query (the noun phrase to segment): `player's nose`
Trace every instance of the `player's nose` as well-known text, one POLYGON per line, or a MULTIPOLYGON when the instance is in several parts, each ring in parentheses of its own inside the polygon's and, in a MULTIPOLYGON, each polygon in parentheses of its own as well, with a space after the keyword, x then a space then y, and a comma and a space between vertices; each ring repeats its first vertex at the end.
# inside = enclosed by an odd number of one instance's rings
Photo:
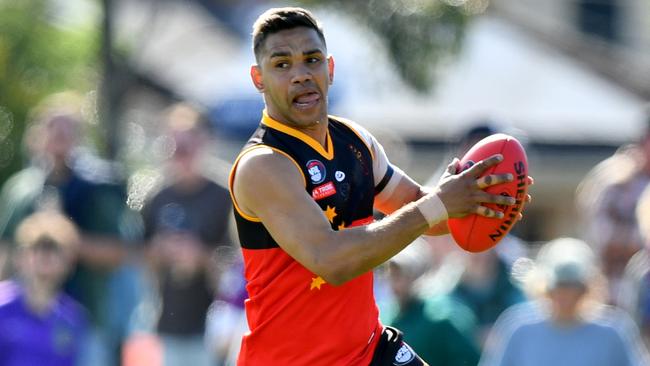
POLYGON ((295 84, 299 84, 304 83, 313 79, 313 77, 310 70, 306 67, 302 66, 298 67, 294 67, 294 73, 292 77, 291 82, 295 84))

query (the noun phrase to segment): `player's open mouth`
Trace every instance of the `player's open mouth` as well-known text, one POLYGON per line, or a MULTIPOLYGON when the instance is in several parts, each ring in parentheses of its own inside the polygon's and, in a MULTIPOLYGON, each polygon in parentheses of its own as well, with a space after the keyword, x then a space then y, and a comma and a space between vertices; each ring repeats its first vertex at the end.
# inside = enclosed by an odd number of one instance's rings
POLYGON ((315 107, 320 101, 320 94, 316 92, 307 92, 294 97, 293 102, 292 102, 295 107, 299 109, 309 109, 315 107))

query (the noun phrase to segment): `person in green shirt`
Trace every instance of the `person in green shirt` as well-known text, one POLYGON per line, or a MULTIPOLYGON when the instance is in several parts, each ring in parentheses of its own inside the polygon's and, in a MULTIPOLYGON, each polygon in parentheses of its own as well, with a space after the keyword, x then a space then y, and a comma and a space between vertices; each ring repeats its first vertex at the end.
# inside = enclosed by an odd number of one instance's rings
POLYGON ((476 321, 470 309, 449 296, 441 295, 425 299, 418 295, 417 286, 417 281, 428 268, 428 260, 431 256, 427 252, 428 248, 425 243, 414 243, 408 247, 388 262, 388 276, 390 287, 394 295, 394 301, 392 306, 388 306, 382 319, 386 321, 387 325, 393 326, 403 331, 405 341, 428 363, 432 365, 449 366, 472 366, 477 365, 480 355, 479 349, 473 340, 473 333, 476 327, 476 321))

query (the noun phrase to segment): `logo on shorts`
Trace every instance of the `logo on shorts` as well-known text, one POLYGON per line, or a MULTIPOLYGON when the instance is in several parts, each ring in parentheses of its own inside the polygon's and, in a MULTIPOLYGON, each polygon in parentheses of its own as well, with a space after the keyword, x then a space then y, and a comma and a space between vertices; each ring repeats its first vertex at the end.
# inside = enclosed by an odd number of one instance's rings
POLYGON ((335 178, 337 182, 342 182, 345 178, 345 173, 341 171, 336 171, 335 174, 335 178))
POLYGON ((324 164, 318 160, 309 160, 306 166, 312 182, 313 184, 317 184, 321 183, 325 180, 326 170, 324 164))
POLYGON ((406 344, 404 343, 403 342, 400 348, 397 352, 393 364, 397 366, 404 365, 410 362, 415 359, 415 354, 411 348, 406 344))

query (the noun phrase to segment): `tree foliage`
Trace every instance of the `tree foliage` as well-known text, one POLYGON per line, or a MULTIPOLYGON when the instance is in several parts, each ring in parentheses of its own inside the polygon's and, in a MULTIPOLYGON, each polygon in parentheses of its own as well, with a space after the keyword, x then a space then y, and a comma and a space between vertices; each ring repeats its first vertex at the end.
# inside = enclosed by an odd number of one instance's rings
POLYGON ((56 14, 50 6, 51 2, 44 0, 0 0, 0 185, 13 172, 22 166, 21 141, 27 121, 29 110, 50 93, 70 89, 82 92, 88 91, 93 85, 98 40, 96 31, 85 29, 70 29, 56 24, 56 14))
POLYGON ((447 56, 456 52, 460 47, 468 21, 473 14, 484 11, 489 0, 382 0, 360 1, 334 0, 325 1, 319 0, 301 0, 304 5, 322 5, 344 10, 363 22, 383 40, 391 58, 404 80, 416 90, 422 92, 428 92, 434 83, 436 66, 447 56))

